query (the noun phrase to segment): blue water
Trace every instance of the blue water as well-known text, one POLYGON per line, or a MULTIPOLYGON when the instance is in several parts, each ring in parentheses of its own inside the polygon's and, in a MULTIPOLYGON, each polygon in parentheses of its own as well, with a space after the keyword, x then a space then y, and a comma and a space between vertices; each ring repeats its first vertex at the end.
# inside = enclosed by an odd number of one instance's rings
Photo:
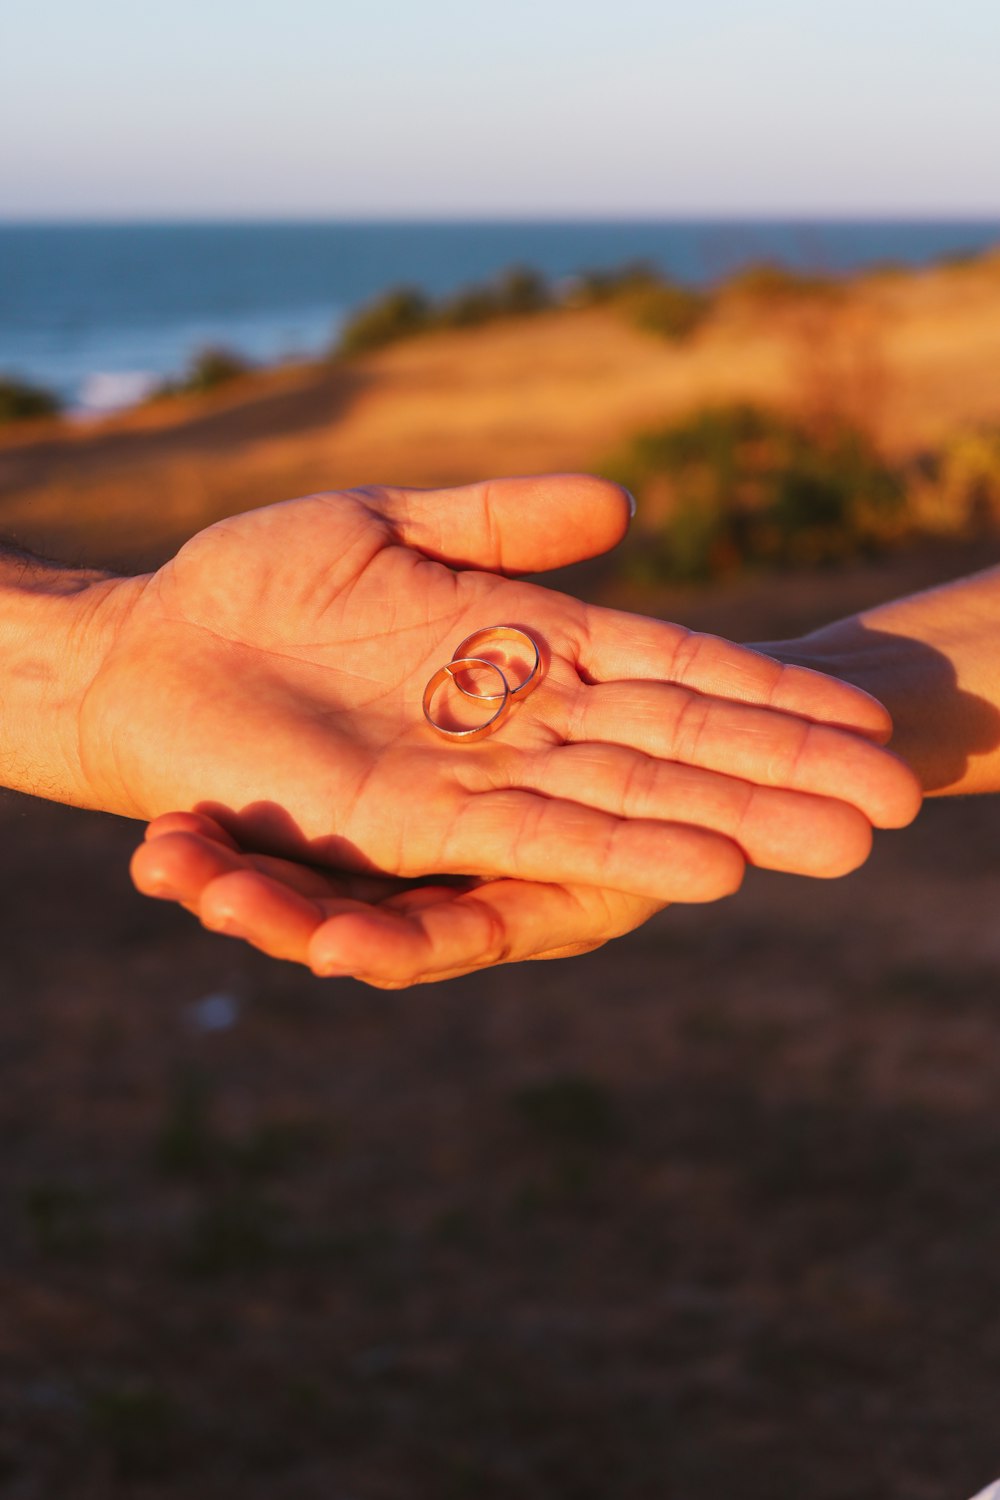
POLYGON ((839 273, 886 261, 915 265, 1000 243, 1000 220, 957 222, 749 222, 745 221, 386 223, 272 223, 0 226, 0 372, 30 379, 57 391, 73 406, 97 408, 128 402, 157 380, 180 373, 199 346, 224 344, 259 362, 320 353, 330 345, 347 311, 393 284, 414 283, 437 296, 520 262, 557 279, 642 258, 685 281, 704 284, 754 260, 769 259, 799 268, 839 273))

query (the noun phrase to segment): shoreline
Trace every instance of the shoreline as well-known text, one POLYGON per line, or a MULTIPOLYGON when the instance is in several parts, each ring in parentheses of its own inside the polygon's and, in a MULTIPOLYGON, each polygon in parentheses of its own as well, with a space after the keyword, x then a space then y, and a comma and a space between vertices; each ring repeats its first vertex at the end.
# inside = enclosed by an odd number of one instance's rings
POLYGON ((348 360, 282 365, 240 377, 204 395, 177 395, 87 424, 48 420, 0 427, 0 527, 27 548, 94 560, 150 561, 216 518, 298 494, 377 482, 438 488, 495 474, 602 469, 637 433, 713 403, 747 400, 786 412, 818 411, 844 418, 871 436, 892 461, 914 461, 958 433, 984 424, 1000 425, 1000 254, 958 266, 854 278, 833 297, 725 298, 689 336, 674 341, 635 325, 617 306, 562 308, 462 329, 439 328, 348 360))
POLYGON ((916 273, 942 262, 981 256, 1000 245, 1000 219, 947 216, 720 216, 660 216, 448 219, 252 221, 0 223, 0 276, 18 287, 19 312, 8 331, 0 375, 57 390, 75 407, 85 382, 98 378, 113 384, 144 377, 160 382, 179 379, 187 363, 202 346, 225 346, 265 369, 280 361, 317 358, 328 347, 342 321, 393 286, 411 282, 432 298, 453 297, 498 278, 504 265, 532 266, 549 286, 557 289, 594 268, 645 262, 674 284, 714 295, 721 283, 758 264, 850 284, 887 260, 916 273), (69 331, 76 349, 63 369, 47 355, 69 331), (88 244, 81 271, 71 243, 76 233, 88 244), (242 290, 233 293, 227 267, 239 265, 242 290), (29 257, 24 247, 33 235, 39 241, 29 257), (107 326, 107 342, 94 331, 107 326))

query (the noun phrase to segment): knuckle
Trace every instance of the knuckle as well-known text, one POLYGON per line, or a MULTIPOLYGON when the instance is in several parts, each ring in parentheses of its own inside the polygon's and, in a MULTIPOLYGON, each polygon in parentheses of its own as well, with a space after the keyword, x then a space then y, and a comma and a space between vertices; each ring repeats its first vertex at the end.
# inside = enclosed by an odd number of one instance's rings
POLYGON ((481 899, 474 896, 469 896, 462 899, 462 904, 477 914, 485 929, 485 941, 478 945, 475 961, 477 967, 492 966, 510 961, 513 949, 506 926, 496 911, 481 899))
POLYGON ((691 690, 681 706, 675 722, 673 751, 674 757, 689 763, 696 763, 699 745, 711 712, 711 703, 691 690))

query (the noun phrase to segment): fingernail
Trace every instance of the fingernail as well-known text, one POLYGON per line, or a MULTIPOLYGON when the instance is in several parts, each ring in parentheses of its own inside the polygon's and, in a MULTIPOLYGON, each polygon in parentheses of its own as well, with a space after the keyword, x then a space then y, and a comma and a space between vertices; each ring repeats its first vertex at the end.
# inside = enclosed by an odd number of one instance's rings
POLYGON ((634 519, 637 509, 637 502, 635 496, 628 488, 623 486, 624 492, 628 501, 630 512, 630 519, 634 519))

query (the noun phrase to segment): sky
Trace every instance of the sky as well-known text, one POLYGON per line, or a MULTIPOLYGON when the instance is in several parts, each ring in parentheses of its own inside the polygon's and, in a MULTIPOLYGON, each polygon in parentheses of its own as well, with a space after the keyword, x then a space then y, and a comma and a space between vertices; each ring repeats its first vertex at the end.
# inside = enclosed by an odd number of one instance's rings
POLYGON ((924 214, 992 216, 1000 212, 1000 0, 522 0, 282 0, 173 0, 152 7, 135 0, 0 0, 0 219, 211 217, 403 217, 924 214))

